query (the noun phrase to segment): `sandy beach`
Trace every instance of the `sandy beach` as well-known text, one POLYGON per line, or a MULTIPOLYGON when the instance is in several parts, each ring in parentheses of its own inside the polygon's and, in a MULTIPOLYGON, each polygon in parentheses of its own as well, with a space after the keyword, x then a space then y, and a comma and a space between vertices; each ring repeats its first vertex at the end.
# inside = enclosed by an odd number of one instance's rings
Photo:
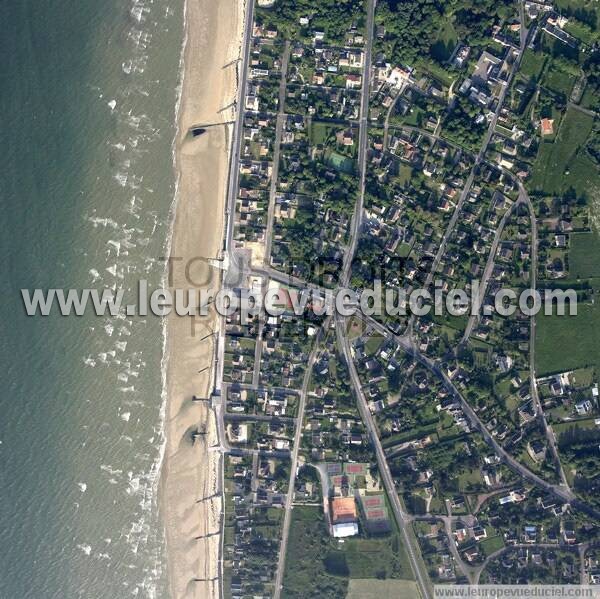
MULTIPOLYGON (((173 262, 171 286, 186 288, 218 285, 219 274, 203 260, 218 257, 223 234, 225 197, 227 188, 229 125, 211 127, 201 136, 193 138, 188 130, 195 125, 231 121, 234 115, 231 106, 236 93, 236 66, 230 62, 239 57, 243 16, 243 0, 186 0, 186 43, 184 57, 184 75, 179 116, 179 133, 176 142, 176 163, 179 179, 171 252, 173 262), (185 265, 194 260, 186 276, 185 265)), ((166 532, 171 599, 219 597, 219 519, 222 508, 218 485, 220 452, 208 450, 217 442, 215 418, 205 402, 192 402, 192 396, 207 397, 212 389, 214 336, 204 337, 214 331, 218 323, 215 315, 203 318, 182 317, 172 314, 167 323, 167 393, 166 428, 167 442, 161 479, 160 504, 166 532), (197 430, 207 431, 193 440, 192 433, 197 430)))

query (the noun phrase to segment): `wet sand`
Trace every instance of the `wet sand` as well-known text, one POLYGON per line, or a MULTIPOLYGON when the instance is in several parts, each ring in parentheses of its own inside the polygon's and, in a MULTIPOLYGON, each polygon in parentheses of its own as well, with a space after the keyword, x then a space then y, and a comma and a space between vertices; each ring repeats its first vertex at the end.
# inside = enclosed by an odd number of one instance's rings
MULTIPOLYGON (((175 149, 179 183, 173 227, 171 287, 185 289, 217 285, 219 280, 218 271, 208 266, 205 259, 218 257, 223 235, 225 198, 227 189, 229 125, 210 127, 200 137, 192 137, 188 130, 195 125, 231 121, 234 116, 232 108, 221 110, 233 102, 236 92, 236 65, 223 67, 239 56, 243 15, 243 1, 237 0, 187 0, 184 75, 179 116, 179 133, 175 149)), ((214 314, 203 318, 181 317, 171 314, 167 324, 167 369, 166 448, 161 479, 160 506, 166 533, 171 599, 188 598, 206 599, 219 596, 219 521, 222 508, 218 478, 220 453, 209 448, 217 444, 216 423, 207 403, 192 402, 192 396, 209 397, 212 387, 215 336, 202 339, 219 325, 214 314), (207 433, 192 438, 192 433, 197 430, 207 433)))

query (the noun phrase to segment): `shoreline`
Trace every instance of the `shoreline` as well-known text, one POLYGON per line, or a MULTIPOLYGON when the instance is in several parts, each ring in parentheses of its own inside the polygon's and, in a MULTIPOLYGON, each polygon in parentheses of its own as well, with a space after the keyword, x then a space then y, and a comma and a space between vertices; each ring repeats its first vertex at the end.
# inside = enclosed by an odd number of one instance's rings
MULTIPOLYGON (((240 55, 244 4, 236 0, 185 0, 184 41, 176 136, 173 148, 177 182, 171 217, 171 233, 167 248, 174 261, 170 270, 169 287, 208 287, 218 280, 214 270, 204 259, 217 257, 222 243, 229 162, 230 133, 227 125, 212 127, 199 137, 193 137, 188 132, 191 126, 203 123, 217 123, 232 120, 233 107, 223 110, 237 95, 236 64, 222 68, 240 55), (203 258, 192 262, 187 273, 184 266, 190 259, 203 258)), ((192 402, 192 396, 207 398, 212 387, 214 368, 215 336, 202 339, 218 326, 218 317, 214 312, 206 317, 180 317, 173 313, 166 320, 164 361, 166 366, 165 449, 159 488, 159 507, 165 532, 170 598, 216 598, 220 596, 220 523, 222 499, 219 489, 220 452, 209 450, 218 442, 215 418, 206 402, 192 402), (194 439, 191 434, 198 429, 204 433, 194 439)))

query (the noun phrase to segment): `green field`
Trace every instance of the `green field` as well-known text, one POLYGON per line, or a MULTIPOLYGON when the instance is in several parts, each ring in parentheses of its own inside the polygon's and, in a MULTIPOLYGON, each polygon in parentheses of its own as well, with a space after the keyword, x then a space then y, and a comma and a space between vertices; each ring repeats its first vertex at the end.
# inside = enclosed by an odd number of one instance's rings
POLYGON ((570 381, 575 385, 581 387, 586 387, 591 386, 594 382, 594 372, 593 368, 585 368, 574 371, 570 376, 570 381))
POLYGON ((312 145, 323 145, 334 138, 335 134, 341 127, 336 125, 332 125, 322 122, 313 122, 310 125, 308 133, 310 141, 312 145))
POLYGON ((413 168, 410 166, 405 164, 401 164, 399 168, 399 172, 397 180, 400 185, 403 186, 407 184, 411 179, 413 175, 413 168))
POLYGON ((541 311, 536 318, 537 325, 536 344, 536 369, 538 377, 546 374, 589 366, 594 366, 600 373, 600 304, 589 305, 579 303, 577 316, 545 316, 541 311))
POLYGON ((404 580, 384 580, 362 579, 352 579, 349 584, 348 593, 345 599, 379 599, 382 597, 393 597, 399 599, 419 599, 420 595, 416 582, 404 580))
POLYGON ((546 62, 546 56, 541 52, 536 52, 528 48, 525 52, 521 65, 520 72, 522 75, 528 78, 534 77, 539 78, 546 62))
POLYGON ((389 448, 394 446, 414 439, 436 434, 438 422, 437 420, 427 424, 415 427, 400 433, 395 434, 383 439, 382 444, 383 448, 389 448))
POLYGON ((468 491, 474 486, 480 485, 482 483, 482 479, 479 468, 472 469, 468 468, 459 474, 458 479, 458 486, 459 490, 463 492, 468 491))
POLYGON ((443 28, 438 33, 436 40, 431 46, 430 51, 432 57, 439 62, 445 62, 450 58, 458 40, 458 36, 454 28, 450 19, 445 19, 443 28))
POLYGON ((599 100, 593 86, 587 85, 580 103, 581 106, 588 109, 598 109, 599 100))
POLYGON ((578 78, 575 76, 557 67, 553 64, 548 70, 544 78, 543 83, 544 87, 545 87, 553 92, 564 95, 566 99, 568 99, 578 78))
POLYGON ((568 422, 558 423, 553 425, 553 429, 557 437, 569 430, 574 429, 579 429, 596 430, 597 426, 595 423, 596 418, 587 418, 568 422))
POLYGON ((286 567, 283 583, 283 596, 291 598, 320 597, 333 599, 345 595, 347 587, 347 579, 343 577, 332 576, 327 573, 323 558, 327 553, 331 542, 321 509, 317 507, 303 507, 295 506, 293 510, 286 559, 286 567))
POLYGON ((292 513, 292 520, 286 558, 286 567, 283 584, 283 596, 298 598, 306 597, 331 599, 345 596, 349 579, 412 579, 411 567, 397 532, 386 536, 370 538, 355 537, 347 538, 340 542, 330 537, 321 507, 295 506, 292 513))
POLYGON ((586 20, 589 20, 590 24, 594 24, 595 19, 595 28, 600 27, 600 11, 597 10, 598 6, 597 0, 556 0, 554 3, 557 9, 569 16, 574 12, 580 11, 584 15, 586 16, 586 20))
POLYGON ((368 339, 365 344, 365 351, 367 355, 374 355, 382 344, 384 339, 383 337, 379 336, 379 334, 372 334, 368 339))
POLYGON ((487 557, 505 546, 503 538, 500 536, 496 536, 494 537, 489 537, 485 539, 480 542, 482 548, 487 557))
POLYGON ((554 142, 542 142, 534 165, 530 187, 547 194, 559 194, 572 187, 581 195, 592 189, 597 179, 597 170, 585 152, 581 151, 592 129, 594 121, 592 117, 574 108, 569 108, 561 124, 554 142))
POLYGON ((569 34, 577 38, 583 42, 587 44, 592 44, 598 40, 598 32, 593 30, 588 26, 574 19, 566 23, 565 29, 569 34))
POLYGON ((569 266, 572 277, 581 278, 600 277, 600 235, 596 232, 584 232, 582 233, 573 233, 570 237, 569 266))
POLYGON ((342 552, 345 556, 345 560, 348 567, 350 578, 393 578, 408 579, 412 578, 411 568, 406 554, 401 546, 399 535, 393 534, 389 536, 367 539, 356 537, 345 539, 342 552))
POLYGON ((336 170, 351 174, 354 170, 354 161, 350 158, 336 152, 331 152, 326 154, 326 163, 336 169, 336 170))
POLYGON ((433 60, 422 59, 417 62, 418 68, 426 72, 435 79, 437 79, 443 86, 450 87, 455 78, 443 68, 443 67, 433 60))
POLYGON ((419 127, 426 115, 426 113, 423 109, 414 104, 406 114, 402 116, 398 115, 393 115, 391 119, 390 119, 392 123, 397 124, 404 124, 415 127, 419 127))

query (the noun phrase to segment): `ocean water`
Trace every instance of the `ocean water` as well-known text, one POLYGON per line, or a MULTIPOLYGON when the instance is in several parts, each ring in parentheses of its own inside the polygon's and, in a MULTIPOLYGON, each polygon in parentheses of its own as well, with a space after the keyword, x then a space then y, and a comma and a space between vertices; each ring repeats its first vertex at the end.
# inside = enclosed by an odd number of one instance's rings
POLYGON ((167 596, 164 537, 157 504, 157 487, 163 444, 162 322, 157 318, 74 316, 26 317, 20 295, 20 288, 121 287, 135 290, 139 277, 158 287, 165 270, 161 258, 168 253, 169 217, 175 190, 172 156, 183 31, 183 0, 6 0, 0 4, 0 143, 2 160, 0 174, 0 237, 3 281, 8 282, 0 307, 0 532, 0 599, 111 599, 167 596))

